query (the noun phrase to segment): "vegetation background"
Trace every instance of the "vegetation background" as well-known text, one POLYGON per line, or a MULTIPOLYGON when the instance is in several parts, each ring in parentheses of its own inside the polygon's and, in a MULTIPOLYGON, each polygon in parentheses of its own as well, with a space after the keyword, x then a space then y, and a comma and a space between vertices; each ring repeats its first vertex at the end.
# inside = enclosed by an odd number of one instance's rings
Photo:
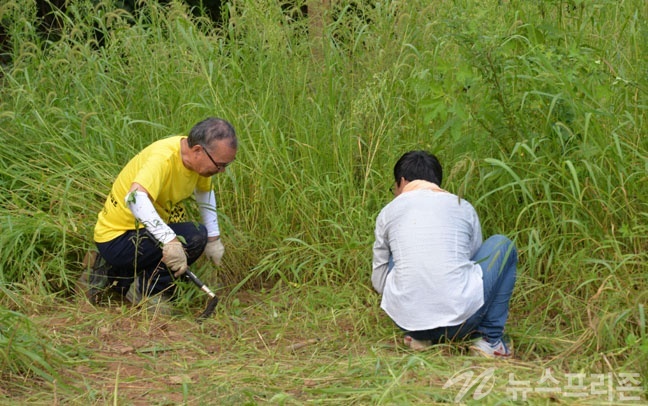
POLYGON ((46 18, 57 23, 44 35, 36 4, 7 0, 0 7, 5 49, 0 77, 0 403, 7 404, 258 404, 347 403, 358 404, 463 403, 518 404, 524 395, 531 403, 645 403, 648 384, 648 343, 646 313, 648 298, 648 150, 646 114, 648 107, 648 5, 644 0, 434 1, 312 2, 307 16, 304 1, 232 0, 223 5, 218 23, 182 3, 142 1, 130 12, 111 1, 69 1, 64 11, 52 6, 46 18), (418 354, 403 348, 399 332, 381 310, 370 283, 374 217, 391 198, 392 165, 403 151, 426 148, 440 157, 445 169, 445 188, 470 200, 480 215, 485 236, 502 232, 516 241, 521 257, 508 332, 517 357, 508 363, 469 357, 462 345, 442 345, 418 354), (215 317, 199 325, 192 320, 207 300, 196 288, 182 281, 179 306, 187 316, 170 319, 114 300, 95 308, 73 291, 85 253, 92 248, 92 227, 111 183, 125 162, 149 142, 186 131, 208 115, 231 120, 241 140, 237 162, 214 179, 227 253, 224 266, 214 270, 206 262, 193 269, 222 298, 215 317))

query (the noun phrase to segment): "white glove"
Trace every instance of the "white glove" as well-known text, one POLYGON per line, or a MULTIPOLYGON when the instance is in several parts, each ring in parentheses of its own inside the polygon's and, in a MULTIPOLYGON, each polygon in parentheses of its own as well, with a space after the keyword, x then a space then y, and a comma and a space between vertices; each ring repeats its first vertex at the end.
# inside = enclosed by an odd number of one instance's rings
POLYGON ((220 239, 215 240, 207 242, 204 252, 204 255, 212 261, 216 266, 220 265, 222 257, 223 257, 225 249, 220 239))
POLYGON ((162 260, 165 264, 174 274, 176 278, 185 273, 188 268, 187 259, 182 243, 176 240, 163 245, 163 255, 162 260))

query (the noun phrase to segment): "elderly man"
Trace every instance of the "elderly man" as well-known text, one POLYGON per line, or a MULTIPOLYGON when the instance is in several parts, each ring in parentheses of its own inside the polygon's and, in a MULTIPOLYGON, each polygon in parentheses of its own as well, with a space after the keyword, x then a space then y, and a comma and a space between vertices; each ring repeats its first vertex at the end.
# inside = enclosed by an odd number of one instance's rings
POLYGON ((96 304, 108 288, 121 294, 134 305, 150 297, 147 303, 159 306, 160 311, 169 313, 170 309, 167 304, 175 292, 174 277, 179 277, 203 254, 218 266, 225 251, 221 241, 214 193, 211 183, 211 176, 224 172, 227 166, 235 160, 237 149, 237 137, 231 124, 220 118, 208 118, 194 125, 188 136, 177 135, 154 142, 130 160, 117 177, 99 215, 94 231, 94 239, 98 251, 78 282, 91 303, 96 304), (183 201, 193 195, 199 208, 201 222, 185 221, 183 201))

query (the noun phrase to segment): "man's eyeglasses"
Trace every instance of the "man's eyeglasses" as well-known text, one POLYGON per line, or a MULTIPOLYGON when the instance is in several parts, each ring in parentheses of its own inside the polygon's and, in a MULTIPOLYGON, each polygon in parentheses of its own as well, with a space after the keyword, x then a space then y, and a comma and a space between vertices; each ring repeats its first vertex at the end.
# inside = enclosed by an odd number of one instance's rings
POLYGON ((219 171, 225 170, 228 165, 232 163, 222 163, 216 162, 208 152, 205 146, 201 145, 202 148, 206 155, 216 168, 219 171))

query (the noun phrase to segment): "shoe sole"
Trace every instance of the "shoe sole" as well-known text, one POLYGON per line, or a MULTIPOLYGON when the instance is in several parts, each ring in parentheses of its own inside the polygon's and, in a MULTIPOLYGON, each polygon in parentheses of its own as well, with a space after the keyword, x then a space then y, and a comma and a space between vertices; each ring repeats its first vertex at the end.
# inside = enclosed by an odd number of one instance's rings
POLYGON ((470 347, 470 351, 472 356, 479 356, 494 359, 510 359, 512 356, 512 354, 504 355, 505 354, 495 353, 490 353, 486 352, 479 348, 475 347, 470 347))

